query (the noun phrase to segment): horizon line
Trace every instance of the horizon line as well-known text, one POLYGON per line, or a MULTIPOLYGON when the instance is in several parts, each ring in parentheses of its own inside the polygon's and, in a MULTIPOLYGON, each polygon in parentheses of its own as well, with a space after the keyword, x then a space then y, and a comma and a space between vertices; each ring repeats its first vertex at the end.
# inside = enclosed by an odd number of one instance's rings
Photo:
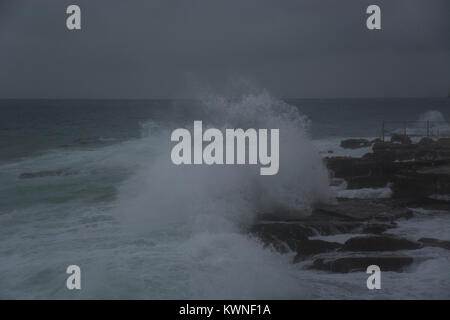
MULTIPOLYGON (((150 100, 201 100, 201 98, 186 98, 178 97, 174 98, 164 97, 156 98, 158 97, 138 98, 100 98, 102 97, 86 98, 82 97, 78 98, 59 98, 55 97, 47 98, 40 97, 34 98, 20 98, 0 97, 0 101, 9 100, 44 100, 48 101, 67 100, 128 100, 132 101, 133 100, 137 101, 150 100)), ((282 97, 278 99, 285 100, 342 100, 346 99, 350 100, 352 99, 356 100, 371 99, 416 99, 439 98, 450 98, 450 96, 374 96, 370 97, 310 97, 282 97)))

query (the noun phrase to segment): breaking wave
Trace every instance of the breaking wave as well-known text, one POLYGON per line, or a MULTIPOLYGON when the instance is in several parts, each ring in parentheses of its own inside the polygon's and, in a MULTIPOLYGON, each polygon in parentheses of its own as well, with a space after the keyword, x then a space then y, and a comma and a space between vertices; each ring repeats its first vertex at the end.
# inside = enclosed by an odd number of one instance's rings
MULTIPOLYGON (((124 221, 139 229, 149 230, 162 229, 170 225, 176 225, 180 228, 187 227, 192 231, 237 230, 249 224, 260 213, 275 212, 281 215, 308 215, 316 203, 329 201, 331 197, 328 185, 328 173, 310 139, 309 134, 310 121, 304 116, 300 114, 297 108, 274 98, 264 91, 256 94, 247 94, 232 99, 215 95, 207 95, 202 101, 203 122, 204 126, 217 128, 223 130, 227 128, 255 128, 280 129, 280 170, 276 176, 259 176, 259 166, 241 165, 208 165, 193 166, 185 165, 177 166, 172 163, 170 157, 171 146, 170 135, 171 130, 160 123, 145 123, 145 134, 138 143, 148 147, 148 153, 143 155, 139 162, 141 167, 135 176, 127 181, 121 188, 117 211, 124 221)), ((192 128, 192 123, 177 124, 187 128, 192 128)))

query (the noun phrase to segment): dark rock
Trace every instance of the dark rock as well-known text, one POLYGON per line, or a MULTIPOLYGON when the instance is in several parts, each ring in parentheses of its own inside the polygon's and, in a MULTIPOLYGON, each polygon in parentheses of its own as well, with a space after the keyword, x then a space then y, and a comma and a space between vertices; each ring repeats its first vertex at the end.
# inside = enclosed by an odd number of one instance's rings
POLYGON ((379 138, 376 138, 372 140, 371 143, 372 144, 378 143, 383 141, 379 138))
POLYGON ((45 177, 54 176, 66 176, 78 174, 78 171, 70 169, 71 168, 62 168, 64 169, 53 170, 43 171, 24 173, 19 174, 19 179, 28 179, 45 177))
POLYGON ((393 209, 389 212, 385 212, 381 213, 374 217, 374 220, 381 222, 392 222, 398 219, 409 219, 413 217, 413 213, 410 209, 406 208, 401 209, 400 208, 396 209, 393 209))
MULTIPOLYGON (((375 144, 373 148, 374 152, 367 154, 362 158, 336 157, 326 159, 326 164, 334 178, 345 179, 348 189, 371 188, 381 188, 392 182, 393 197, 402 199, 423 198, 435 194, 450 194, 450 149, 438 149, 424 145, 414 144, 406 145, 387 142, 375 144)), ((441 140, 441 144, 445 144, 447 140, 441 140)))
POLYGON ((372 188, 381 188, 386 186, 390 181, 390 177, 381 175, 370 175, 368 176, 364 176, 350 177, 346 179, 347 183, 347 189, 351 189, 372 188))
POLYGON ((420 208, 425 210, 429 210, 446 211, 450 212, 450 202, 445 200, 440 200, 432 198, 416 198, 406 202, 405 203, 405 207, 412 208, 420 208))
POLYGON ((340 219, 346 221, 353 221, 366 222, 370 220, 385 221, 393 221, 402 218, 410 218, 414 215, 411 210, 405 207, 403 203, 395 200, 387 199, 342 199, 336 204, 325 204, 317 207, 312 217, 319 214, 327 214, 329 220, 335 220, 340 219))
POLYGON ((345 184, 345 180, 343 179, 336 178, 332 178, 329 183, 330 186, 339 186, 343 184, 344 182, 345 184))
POLYGON ((417 148, 417 144, 405 144, 390 142, 383 142, 379 143, 375 143, 373 146, 373 153, 365 155, 365 158, 372 159, 381 162, 407 161, 414 159, 417 148))
POLYGON ((370 146, 372 143, 369 141, 365 139, 347 139, 341 141, 340 146, 345 149, 354 149, 366 147, 370 146))
POLYGON ((314 235, 314 232, 310 229, 298 223, 268 222, 261 222, 254 225, 249 231, 252 234, 260 238, 265 245, 270 245, 280 252, 286 252, 290 250, 296 251, 300 244, 300 243, 308 240, 308 236, 314 235))
POLYGON ((319 245, 326 245, 325 241, 315 240, 308 240, 308 236, 319 235, 327 235, 351 232, 361 226, 362 222, 349 221, 338 218, 330 218, 330 215, 323 214, 317 213, 309 217, 306 217, 300 220, 286 222, 268 221, 258 222, 250 228, 249 233, 258 237, 265 245, 269 245, 278 251, 283 252, 291 251, 306 252, 305 250, 319 250, 319 245))
POLYGON ((405 170, 401 172, 393 177, 393 184, 391 187, 393 192, 393 196, 399 198, 423 198, 435 194, 450 194, 450 165, 437 165, 433 167, 419 167, 414 170, 405 170))
POLYGON ((409 136, 400 134, 392 134, 390 142, 391 141, 393 143, 410 144, 412 143, 411 138, 410 140, 409 136))
POLYGON ((450 138, 441 138, 437 140, 436 145, 437 148, 446 149, 450 149, 450 138))
POLYGON ((395 228, 395 224, 390 224, 376 223, 372 223, 367 225, 362 229, 362 233, 376 234, 380 234, 391 228, 395 228))
POLYGON ((380 267, 381 271, 394 271, 399 272, 404 270, 408 266, 414 262, 413 258, 406 256, 366 256, 364 257, 347 257, 332 259, 316 259, 309 268, 339 273, 344 273, 362 271, 366 271, 368 266, 372 265, 376 265, 380 267))
POLYGON ((365 176, 370 175, 376 162, 372 161, 363 160, 358 158, 344 157, 334 157, 326 159, 326 164, 328 168, 333 171, 335 177, 340 178, 345 178, 355 176, 365 176))
POLYGON ((389 236, 369 236, 365 237, 357 237, 347 240, 341 249, 343 251, 388 251, 409 250, 413 250, 421 248, 422 246, 420 243, 414 242, 406 239, 389 236))
POLYGON ((372 179, 383 179, 383 181, 389 180, 391 176, 406 168, 414 167, 412 163, 401 163, 395 162, 395 156, 389 156, 377 158, 371 152, 362 158, 340 157, 326 158, 326 165, 333 173, 334 177, 338 178, 342 178, 346 180, 350 178, 369 179, 375 177, 372 179))
POLYGON ((442 138, 435 142, 432 139, 425 137, 420 142, 415 144, 409 143, 406 144, 402 143, 387 142, 375 143, 372 148, 373 152, 366 155, 365 158, 382 161, 410 161, 433 160, 450 160, 450 142, 446 139, 442 138))
POLYGON ((428 137, 425 137, 421 139, 418 144, 422 146, 430 146, 434 144, 434 140, 433 139, 428 137))
POLYGON ((294 263, 299 262, 303 257, 316 254, 333 251, 343 246, 338 243, 334 242, 330 242, 321 240, 307 240, 305 241, 301 241, 298 246, 296 252, 297 250, 297 254, 294 259, 294 263))
POLYGON ((450 241, 446 241, 437 239, 429 238, 422 238, 418 240, 418 241, 427 247, 437 247, 445 249, 450 250, 450 241))
POLYGON ((351 199, 349 200, 340 200, 335 204, 323 204, 315 208, 310 216, 296 218, 278 217, 278 219, 283 219, 283 221, 277 221, 277 215, 261 215, 260 217, 267 218, 271 217, 272 221, 264 220, 259 221, 249 228, 248 232, 252 235, 258 237, 265 245, 270 246, 281 252, 293 251, 297 252, 297 259, 303 256, 325 252, 337 249, 343 245, 335 243, 318 240, 309 240, 308 237, 315 235, 328 235, 357 232, 366 229, 366 232, 382 232, 390 227, 396 226, 391 223, 377 223, 373 221, 379 221, 390 222, 400 218, 407 218, 412 216, 412 212, 395 201, 387 199, 351 199), (368 221, 371 221, 368 226, 368 221))

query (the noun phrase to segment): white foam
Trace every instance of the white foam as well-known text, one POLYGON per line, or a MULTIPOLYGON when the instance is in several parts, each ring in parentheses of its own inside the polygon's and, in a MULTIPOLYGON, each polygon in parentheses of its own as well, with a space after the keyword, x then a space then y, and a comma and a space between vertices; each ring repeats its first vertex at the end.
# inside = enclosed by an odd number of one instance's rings
POLYGON ((434 194, 430 196, 429 197, 429 198, 434 200, 445 201, 449 202, 450 200, 450 195, 438 194, 434 194))
POLYGON ((380 199, 389 198, 392 196, 392 192, 391 188, 387 186, 383 188, 367 188, 355 189, 337 190, 336 196, 341 198, 358 199, 380 199))

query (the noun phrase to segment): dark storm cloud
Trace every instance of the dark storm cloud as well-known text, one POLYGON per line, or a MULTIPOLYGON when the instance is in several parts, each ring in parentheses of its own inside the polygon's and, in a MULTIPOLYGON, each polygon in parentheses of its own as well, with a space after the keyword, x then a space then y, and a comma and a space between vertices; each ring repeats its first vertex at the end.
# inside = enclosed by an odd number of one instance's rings
POLYGON ((191 97, 190 82, 194 79, 218 86, 224 85, 231 77, 243 77, 281 96, 290 97, 399 96, 445 96, 450 88, 450 0, 400 0, 378 1, 352 0, 345 1, 329 0, 134 0, 127 1, 119 0, 43 0, 37 1, 15 0, 0 0, 0 97, 101 98, 191 97), (65 28, 65 9, 70 4, 79 4, 82 9, 82 30, 73 32, 65 28), (370 31, 365 28, 366 9, 369 4, 378 4, 382 10, 382 31, 370 31))

